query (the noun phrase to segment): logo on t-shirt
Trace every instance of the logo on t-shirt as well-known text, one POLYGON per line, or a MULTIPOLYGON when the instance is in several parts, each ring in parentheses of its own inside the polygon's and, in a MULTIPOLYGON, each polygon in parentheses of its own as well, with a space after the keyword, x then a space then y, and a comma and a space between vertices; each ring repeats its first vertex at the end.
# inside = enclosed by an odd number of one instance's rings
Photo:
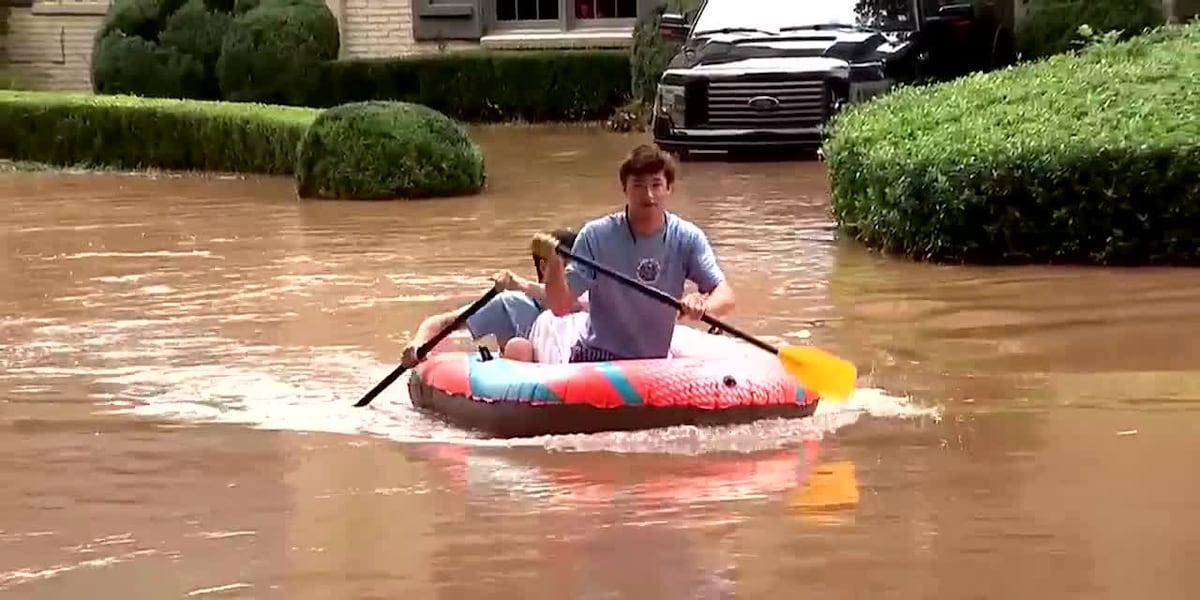
POLYGON ((638 279, 646 283, 654 283, 658 278, 661 271, 661 264, 654 258, 644 258, 639 263, 636 271, 638 279))

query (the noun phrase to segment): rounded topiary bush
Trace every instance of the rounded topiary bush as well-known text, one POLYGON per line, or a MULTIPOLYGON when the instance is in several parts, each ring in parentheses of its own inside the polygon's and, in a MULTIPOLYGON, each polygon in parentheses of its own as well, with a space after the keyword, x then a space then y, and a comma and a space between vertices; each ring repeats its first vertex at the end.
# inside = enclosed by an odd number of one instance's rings
POLYGON ((170 97, 200 99, 218 99, 219 93, 214 68, 220 52, 222 37, 231 20, 232 0, 115 0, 110 6, 94 38, 91 68, 92 91, 102 94, 126 94, 153 97, 170 97))
POLYGON ((841 113, 825 145, 834 215, 843 229, 871 247, 927 260, 986 263, 1047 262, 1116 264, 1200 263, 1200 95, 1195 92, 1195 74, 1200 71, 1200 21, 1189 25, 1163 28, 1125 42, 1097 44, 1077 54, 1062 54, 1007 70, 972 76, 928 88, 905 88, 841 113))
POLYGON ((192 98, 219 99, 221 95, 215 71, 216 64, 220 55, 223 39, 232 22, 233 0, 188 0, 168 18, 159 39, 162 46, 192 58, 203 67, 203 79, 198 84, 197 94, 192 98))
POLYGON ((193 57, 183 55, 169 48, 164 48, 147 39, 117 31, 98 39, 93 47, 92 70, 92 84, 94 93, 109 95, 125 94, 147 97, 202 98, 205 87, 203 65, 193 57))
POLYGON ((421 105, 402 102, 371 101, 339 105, 324 111, 316 118, 301 140, 295 171, 298 192, 301 197, 345 198, 352 199, 419 198, 477 193, 483 187, 484 163, 481 149, 460 124, 439 112, 421 105))
POLYGON ((235 101, 298 105, 307 105, 314 96, 318 79, 315 75, 322 62, 337 59, 340 42, 338 23, 323 0, 240 0, 234 9, 235 16, 223 42, 216 68, 220 89, 225 99, 235 101))

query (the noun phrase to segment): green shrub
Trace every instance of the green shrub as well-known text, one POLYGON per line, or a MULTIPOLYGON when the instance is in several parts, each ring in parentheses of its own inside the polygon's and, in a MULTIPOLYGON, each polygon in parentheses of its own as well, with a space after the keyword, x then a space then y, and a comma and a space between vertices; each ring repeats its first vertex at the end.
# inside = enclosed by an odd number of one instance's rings
POLYGON ((629 96, 630 63, 628 52, 603 50, 475 52, 365 60, 336 61, 340 44, 339 24, 323 0, 114 0, 94 38, 91 80, 95 93, 203 99, 324 107, 369 100, 392 100, 423 104, 460 120, 475 122, 600 120, 612 114, 629 96))
POLYGON ((1120 38, 1127 39, 1164 23, 1161 0, 1027 0, 1026 16, 1018 31, 1018 48, 1025 60, 1036 59, 1077 49, 1086 41, 1088 29, 1093 36, 1113 31, 1120 31, 1120 38))
POLYGON ((606 117, 628 97, 630 65, 628 51, 573 50, 569 51, 518 51, 498 52, 478 51, 414 57, 331 61, 322 65, 318 95, 312 105, 324 107, 367 100, 395 100, 425 105, 459 120, 471 122, 600 120, 606 117))
POLYGON ((229 13, 230 5, 213 0, 115 0, 109 7, 93 41, 91 75, 93 91, 102 94, 131 94, 152 97, 216 99, 220 96, 213 71, 219 52, 221 37, 230 19, 229 13))
POLYGON ((338 23, 323 0, 264 0, 255 4, 240 3, 236 10, 242 12, 236 16, 224 38, 216 69, 223 97, 229 101, 300 105, 310 104, 318 83, 313 75, 323 62, 336 59, 340 42, 338 23))
POLYGON ((103 166, 132 169, 151 168, 280 174, 293 171, 298 143, 318 111, 310 109, 246 104, 41 92, 0 91, 0 157, 69 166, 103 166))
POLYGON ((336 58, 339 45, 338 24, 323 0, 114 0, 94 38, 92 62, 92 82, 95 93, 200 99, 223 99, 237 101, 300 105, 310 100, 315 83, 312 74, 322 62, 336 58))
POLYGON ((669 0, 658 5, 651 13, 639 18, 634 28, 630 61, 631 65, 632 93, 633 100, 645 104, 652 104, 657 85, 671 58, 678 50, 681 44, 664 38, 659 33, 661 15, 666 12, 681 13, 695 9, 700 0, 669 0))
POLYGON ((396 198, 417 198, 466 194, 478 192, 483 185, 484 167, 482 152, 463 127, 448 117, 428 107, 408 103, 371 101, 341 105, 322 112, 304 135, 299 151, 296 169, 297 189, 301 197, 325 197, 363 199, 396 198))
POLYGON ((1160 29, 1125 43, 1096 45, 1076 55, 1061 55, 1002 71, 976 75, 926 89, 907 88, 850 109, 837 119, 825 146, 832 192, 832 210, 843 229, 870 246, 933 261, 1020 262, 1164 263, 1200 260, 1200 100, 1194 77, 1200 70, 1200 23, 1160 29))
POLYGON ((215 0, 187 0, 187 2, 169 17, 159 39, 163 47, 173 49, 183 55, 191 57, 200 64, 203 70, 201 78, 197 83, 197 92, 191 98, 210 99, 221 99, 215 69, 221 50, 222 40, 232 21, 230 13, 232 2, 215 0))

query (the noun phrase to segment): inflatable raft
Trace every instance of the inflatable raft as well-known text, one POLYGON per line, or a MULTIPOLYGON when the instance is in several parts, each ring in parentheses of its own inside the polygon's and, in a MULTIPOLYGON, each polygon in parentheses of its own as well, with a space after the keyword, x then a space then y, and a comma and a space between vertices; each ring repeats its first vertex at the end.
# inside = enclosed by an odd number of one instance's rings
POLYGON ((645 429, 678 425, 719 425, 748 422, 766 418, 801 418, 813 415, 819 399, 815 392, 799 386, 772 355, 743 353, 716 357, 685 357, 591 363, 551 364, 517 362, 476 351, 435 353, 415 368, 409 381, 409 394, 415 407, 432 412, 456 426, 499 437, 512 437, 645 429))

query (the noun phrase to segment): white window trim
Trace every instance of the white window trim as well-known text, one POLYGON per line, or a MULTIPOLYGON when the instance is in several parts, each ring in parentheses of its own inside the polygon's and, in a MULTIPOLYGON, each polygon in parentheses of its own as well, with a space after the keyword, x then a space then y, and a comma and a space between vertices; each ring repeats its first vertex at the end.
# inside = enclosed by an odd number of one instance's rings
POLYGON ((33 15, 59 15, 66 16, 79 15, 84 16, 105 15, 109 7, 108 0, 94 0, 92 1, 81 1, 66 3, 51 3, 35 1, 31 2, 25 2, 15 5, 9 5, 15 8, 19 7, 30 8, 33 15))
POLYGON ((564 31, 556 29, 539 31, 534 30, 506 31, 484 34, 480 40, 480 45, 485 48, 494 49, 559 49, 582 48, 626 48, 632 45, 633 28, 593 28, 564 31))

